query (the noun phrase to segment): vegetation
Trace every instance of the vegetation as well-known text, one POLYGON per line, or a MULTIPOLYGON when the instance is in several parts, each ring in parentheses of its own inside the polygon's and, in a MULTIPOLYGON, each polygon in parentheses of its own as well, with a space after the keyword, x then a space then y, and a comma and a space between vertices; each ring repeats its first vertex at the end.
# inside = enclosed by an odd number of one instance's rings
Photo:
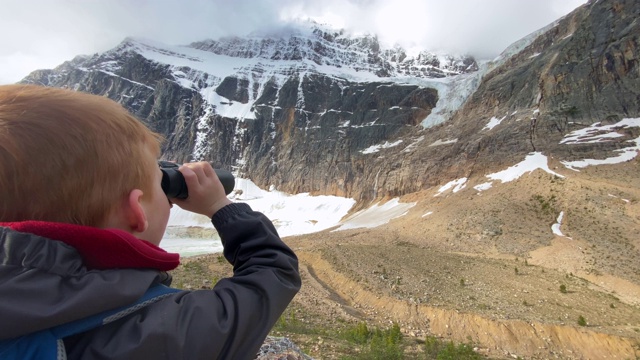
POLYGON ((556 208, 557 202, 556 196, 552 194, 547 197, 537 194, 531 196, 530 201, 532 207, 538 216, 545 218, 549 216, 553 216, 555 218, 559 212, 556 208))
POLYGON ((271 332, 277 332, 291 334, 316 335, 324 335, 324 331, 306 323, 301 321, 297 318, 295 309, 289 307, 280 317, 274 326, 271 332))
POLYGON ((398 324, 394 324, 391 328, 382 330, 377 328, 370 330, 365 323, 360 323, 352 328, 348 328, 341 333, 342 337, 346 340, 359 345, 363 345, 360 353, 354 356, 343 357, 343 359, 360 359, 385 360, 404 359, 403 337, 398 324))
MULTIPOLYGON (((424 352, 406 354, 406 350, 412 345, 403 336, 398 324, 394 323, 390 328, 369 327, 364 321, 355 325, 347 326, 340 329, 321 329, 303 322, 296 317, 295 311, 288 309, 279 319, 274 327, 273 332, 283 334, 294 338, 299 335, 318 335, 338 341, 344 342, 341 360, 386 360, 421 359, 433 360, 466 359, 472 360, 485 358, 473 351, 473 346, 469 344, 455 344, 449 341, 445 341, 429 335, 421 348, 424 352)), ((310 354, 309 350, 304 353, 310 354)))
POLYGON ((445 342, 431 336, 430 336, 425 339, 425 359, 432 360, 430 359, 441 360, 470 360, 483 359, 482 356, 474 351, 472 346, 467 344, 460 344, 456 345, 451 342, 445 342))
POLYGON ((585 326, 587 325, 586 318, 585 320, 584 316, 580 315, 577 321, 578 325, 581 326, 585 326))
POLYGON ((559 288, 561 293, 567 293, 567 290, 566 285, 562 284, 561 284, 559 288))

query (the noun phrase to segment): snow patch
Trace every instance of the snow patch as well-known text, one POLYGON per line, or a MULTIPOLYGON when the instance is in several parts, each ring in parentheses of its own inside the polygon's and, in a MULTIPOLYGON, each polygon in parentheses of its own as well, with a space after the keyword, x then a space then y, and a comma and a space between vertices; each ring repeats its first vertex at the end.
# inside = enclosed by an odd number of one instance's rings
POLYGON ((468 179, 465 177, 463 178, 462 178, 451 181, 439 188, 438 192, 434 195, 434 197, 440 195, 446 191, 452 188, 453 188, 453 192, 455 193, 463 189, 466 185, 466 183, 468 179))
POLYGON ((433 143, 428 146, 430 147, 445 145, 455 143, 459 140, 456 138, 457 139, 447 140, 443 140, 439 139, 433 143))
MULTIPOLYGON (((566 135, 560 143, 565 144, 594 143, 607 141, 611 139, 624 136, 616 131, 620 128, 640 127, 640 118, 625 118, 615 124, 609 125, 601 125, 601 123, 595 123, 588 127, 574 131, 566 135)), ((640 136, 638 138, 626 141, 632 143, 632 146, 625 148, 614 150, 620 155, 604 159, 587 159, 575 161, 563 161, 561 162, 566 168, 576 171, 580 171, 576 169, 596 165, 605 165, 622 163, 634 159, 640 151, 640 136)))
POLYGON ((380 149, 384 149, 394 147, 400 145, 403 141, 404 140, 399 140, 390 144, 387 140, 384 144, 373 145, 365 149, 360 151, 363 154, 369 154, 378 152, 380 149))
POLYGON ((523 161, 505 170, 492 174, 487 175, 488 178, 492 180, 499 180, 503 183, 509 182, 517 179, 527 173, 532 172, 537 169, 539 169, 556 176, 564 178, 564 176, 554 172, 549 169, 547 157, 539 152, 534 152, 527 155, 523 161))
POLYGON ((474 186, 474 190, 475 189, 480 192, 481 191, 487 190, 491 188, 492 186, 492 182, 487 182, 485 183, 484 183, 474 186))
POLYGON ((404 149, 401 152, 408 153, 412 151, 417 147, 418 143, 419 143, 425 139, 425 138, 424 134, 416 139, 409 145, 404 149))
POLYGON ((591 143, 595 143, 610 140, 608 139, 621 137, 625 136, 618 133, 616 129, 634 127, 640 127, 640 118, 625 118, 615 124, 602 126, 601 123, 595 123, 588 127, 568 133, 560 142, 560 144, 570 144, 591 143))
MULTIPOLYGON (((548 161, 546 156, 539 152, 534 152, 527 155, 523 161, 502 171, 485 176, 493 181, 499 180, 503 183, 509 182, 517 179, 527 173, 532 172, 537 169, 540 169, 550 174, 563 178, 564 176, 550 170, 548 166, 548 161)), ((486 190, 492 187, 492 182, 488 182, 473 187, 478 191, 486 190)))
POLYGON ((565 237, 571 239, 571 238, 564 235, 561 231, 561 227, 564 215, 564 211, 561 211, 557 219, 555 224, 553 224, 551 228, 553 233, 554 234, 558 236, 565 237))
POLYGON ((341 226, 333 231, 337 231, 360 228, 374 228, 387 223, 391 220, 405 215, 409 209, 416 205, 416 203, 400 203, 399 198, 395 198, 381 205, 377 203, 367 209, 359 211, 345 219, 341 226))
MULTIPOLYGON (((305 234, 321 231, 339 225, 341 220, 355 204, 355 199, 332 196, 312 196, 307 193, 292 195, 272 189, 268 191, 261 189, 248 179, 236 178, 236 185, 235 190, 242 190, 242 194, 238 195, 233 194, 229 197, 235 201, 249 204, 253 210, 261 212, 271 220, 281 237, 305 234)), ((222 246, 218 238, 210 239, 195 239, 176 238, 166 234, 160 245, 164 250, 189 255, 197 253, 209 253, 222 251, 222 246)), ((175 205, 171 210, 168 227, 192 227, 214 229, 208 217, 185 211, 175 205)))
POLYGON ((608 194, 608 196, 620 199, 626 203, 630 203, 630 200, 622 198, 619 197, 611 194, 608 194))
POLYGON ((503 117, 499 119, 495 117, 492 117, 487 125, 484 126, 482 130, 488 129, 489 130, 493 129, 495 127, 501 123, 506 117, 505 115, 504 117, 503 117))

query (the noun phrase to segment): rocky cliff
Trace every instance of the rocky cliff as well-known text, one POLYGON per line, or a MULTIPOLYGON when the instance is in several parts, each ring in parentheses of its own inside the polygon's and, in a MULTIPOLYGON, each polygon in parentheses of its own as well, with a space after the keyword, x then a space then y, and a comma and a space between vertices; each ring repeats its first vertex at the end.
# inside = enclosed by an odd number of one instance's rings
POLYGON ((560 143, 566 133, 599 122, 611 123, 627 117, 638 117, 639 87, 638 44, 640 4, 632 0, 590 1, 564 18, 515 44, 498 59, 479 66, 472 57, 435 55, 425 51, 413 55, 400 48, 383 49, 375 36, 356 37, 316 25, 276 37, 271 35, 207 40, 179 47, 128 38, 109 52, 76 58, 52 70, 36 70, 22 82, 69 88, 107 96, 123 104, 152 128, 166 137, 163 157, 177 161, 210 160, 218 167, 229 168, 265 187, 273 185, 282 191, 340 195, 355 198, 362 204, 380 198, 396 196, 424 189, 452 179, 468 176, 519 161, 534 150, 565 160, 606 157, 608 152, 626 146, 625 141, 637 136, 638 128, 631 128, 616 141, 570 145, 560 143))
POLYGON ((230 168, 266 187, 272 185, 289 192, 329 193, 360 198, 373 198, 375 194, 362 195, 361 185, 367 162, 366 150, 379 144, 390 144, 406 132, 416 128, 430 113, 438 101, 438 91, 427 85, 430 80, 477 71, 477 64, 472 57, 440 56, 424 52, 409 56, 402 48, 382 49, 375 36, 355 38, 314 25, 310 28, 292 32, 280 38, 257 35, 248 39, 230 38, 203 41, 184 47, 172 47, 147 41, 128 39, 112 50, 91 56, 80 56, 52 70, 35 71, 22 82, 69 88, 107 96, 121 103, 156 131, 165 136, 164 157, 178 161, 209 160, 219 167, 230 168))
POLYGON ((498 58, 484 65, 477 76, 481 79, 477 88, 447 121, 432 128, 416 131, 404 138, 406 142, 420 141, 420 146, 412 148, 401 147, 385 150, 383 160, 372 156, 370 160, 374 165, 366 176, 371 183, 375 177, 382 192, 390 196, 427 188, 453 179, 485 174, 521 161, 528 153, 536 151, 562 161, 582 159, 604 159, 615 155, 615 150, 627 147, 638 138, 639 129, 634 127, 621 130, 619 136, 605 141, 562 141, 568 132, 588 128, 596 123, 613 124, 625 118, 637 118, 640 114, 640 74, 638 46, 640 3, 633 1, 617 1, 591 1, 565 17, 513 45, 498 58))

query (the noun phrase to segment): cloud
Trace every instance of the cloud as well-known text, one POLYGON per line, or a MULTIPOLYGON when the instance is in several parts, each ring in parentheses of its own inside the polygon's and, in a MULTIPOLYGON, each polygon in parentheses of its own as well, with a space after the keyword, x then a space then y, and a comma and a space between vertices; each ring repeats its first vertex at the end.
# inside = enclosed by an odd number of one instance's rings
POLYGON ((0 11, 0 84, 19 81, 32 70, 53 67, 80 54, 90 54, 110 49, 128 36, 144 37, 171 44, 184 44, 205 39, 234 35, 242 36, 252 32, 278 28, 300 18, 310 18, 355 32, 376 33, 384 43, 418 47, 445 52, 468 53, 484 58, 492 58, 513 42, 565 15, 587 0, 447 0, 254 0, 121 0, 99 1, 64 0, 3 0, 0 11))
POLYGON ((325 19, 355 31, 377 33, 380 39, 388 44, 399 44, 406 47, 413 46, 450 53, 468 53, 483 58, 493 58, 515 41, 549 24, 572 11, 587 0, 538 0, 534 1, 522 0, 393 0, 350 1, 326 0, 323 7, 314 2, 309 2, 304 6, 300 6, 294 11, 290 9, 289 17, 300 17, 307 16, 321 21, 325 19))

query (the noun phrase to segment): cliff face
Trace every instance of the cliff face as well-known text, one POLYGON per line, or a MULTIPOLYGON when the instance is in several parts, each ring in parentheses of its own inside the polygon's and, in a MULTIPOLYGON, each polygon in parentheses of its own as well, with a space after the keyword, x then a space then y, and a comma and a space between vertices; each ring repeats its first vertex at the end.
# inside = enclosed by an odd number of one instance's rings
POLYGON ((603 151, 619 148, 628 137, 606 144, 585 144, 569 147, 559 144, 562 137, 570 131, 583 128, 597 122, 614 123, 624 118, 638 117, 640 106, 640 67, 638 67, 640 24, 637 19, 640 14, 640 5, 633 1, 592 1, 561 20, 534 40, 531 44, 486 75, 478 89, 455 117, 454 122, 472 133, 492 117, 505 119, 482 141, 488 148, 487 153, 521 154, 531 151, 543 151, 565 159, 579 158, 587 156, 604 157, 603 151), (472 124, 472 120, 479 120, 479 124, 472 124))
POLYGON ((625 118, 636 118, 640 116, 640 73, 638 47, 640 32, 640 3, 633 1, 591 1, 538 33, 506 50, 501 57, 486 65, 479 85, 455 114, 444 123, 429 129, 413 133, 406 139, 408 144, 421 138, 420 146, 415 147, 407 157, 406 149, 387 149, 384 160, 372 159, 376 164, 369 174, 370 179, 379 171, 378 186, 384 190, 377 192, 392 196, 398 192, 405 193, 444 183, 452 179, 482 175, 520 162, 528 153, 536 151, 562 161, 571 161, 581 159, 602 159, 615 156, 615 150, 627 147, 640 135, 639 127, 630 127, 619 131, 620 136, 604 141, 564 142, 563 137, 570 132, 587 128, 596 123, 613 124, 625 118))
POLYGON ((22 82, 69 88, 107 96, 123 104, 156 131, 166 136, 163 158, 179 161, 210 160, 218 167, 229 168, 265 187, 272 185, 291 193, 308 192, 352 197, 363 202, 417 191, 455 178, 464 177, 520 161, 533 150, 562 159, 606 157, 607 152, 626 146, 624 142, 637 135, 638 128, 632 128, 615 141, 568 146, 559 142, 566 133, 601 121, 612 123, 623 118, 638 117, 640 96, 640 68, 638 64, 639 4, 632 0, 589 2, 490 63, 481 67, 470 57, 440 56, 424 52, 410 56, 401 48, 383 49, 373 36, 352 38, 342 32, 318 28, 277 38, 268 36, 201 41, 186 47, 174 47, 129 39, 106 53, 75 58, 53 70, 36 70, 22 82), (486 127, 494 118, 498 125, 486 127))
POLYGON ((260 38, 248 39, 233 38, 196 43, 186 47, 174 47, 129 39, 108 52, 91 56, 80 56, 52 70, 37 70, 22 82, 69 88, 110 97, 122 104, 154 130, 164 136, 163 157, 177 161, 210 160, 218 167, 231 169, 265 187, 274 185, 284 191, 326 193, 362 198, 360 189, 368 166, 366 152, 368 148, 389 144, 418 126, 430 113, 438 101, 438 92, 424 83, 429 80, 477 70, 475 61, 468 57, 438 56, 424 52, 410 58, 400 48, 381 50, 376 37, 348 38, 339 33, 327 33, 317 28, 309 34, 294 34, 285 39, 260 38))

